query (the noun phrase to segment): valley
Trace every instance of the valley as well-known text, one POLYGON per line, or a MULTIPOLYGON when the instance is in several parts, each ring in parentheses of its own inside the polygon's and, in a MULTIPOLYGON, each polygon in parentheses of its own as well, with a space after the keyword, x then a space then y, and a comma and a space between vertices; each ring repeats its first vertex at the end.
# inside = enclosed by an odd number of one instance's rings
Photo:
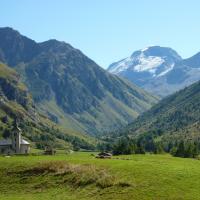
POLYGON ((0 32, 0 200, 145 200, 200 200, 200 61, 199 38, 200 28, 199 24, 200 14, 199 10, 200 2, 194 0, 177 2, 172 0, 164 1, 134 1, 130 0, 122 1, 111 0, 94 1, 90 0, 80 1, 69 0, 65 1, 6 0, 0 2, 1 9, 0 32))
MULTIPOLYGON (((186 87, 179 91, 160 100, 160 94, 153 95, 140 88, 143 84, 135 77, 136 85, 123 78, 118 77, 119 73, 131 69, 135 72, 140 73, 149 72, 148 80, 153 79, 171 74, 175 77, 174 71, 180 66, 189 67, 198 71, 199 67, 198 54, 191 58, 183 60, 173 49, 157 46, 152 46, 135 52, 128 58, 110 66, 107 72, 79 50, 66 43, 53 39, 38 43, 22 35, 17 31, 11 28, 0 28, 0 90, 1 94, 0 121, 1 128, 0 138, 11 138, 13 122, 18 120, 24 138, 28 140, 33 148, 43 149, 49 146, 56 149, 75 150, 86 150, 109 151, 115 154, 142 154, 146 152, 162 153, 166 152, 179 157, 197 157, 200 151, 199 134, 199 112, 199 97, 200 87, 199 82, 190 85, 178 83, 179 88, 186 87), (182 154, 178 151, 180 145, 185 146, 181 150, 182 154)), ((142 75, 139 80, 147 81, 142 75)), ((153 86, 154 90, 161 87, 153 86)), ((166 90, 171 87, 164 86, 166 90)), ((167 91, 161 90, 167 95, 167 91)), ((198 78, 198 72, 196 76, 190 75, 198 78)))

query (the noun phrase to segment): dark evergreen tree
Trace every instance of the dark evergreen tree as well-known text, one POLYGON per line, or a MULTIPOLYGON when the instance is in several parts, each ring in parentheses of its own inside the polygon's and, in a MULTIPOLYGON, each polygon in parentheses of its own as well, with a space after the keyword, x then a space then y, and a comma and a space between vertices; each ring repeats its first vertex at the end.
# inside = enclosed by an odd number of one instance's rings
POLYGON ((177 149, 176 153, 175 154, 176 157, 185 157, 185 146, 184 141, 181 141, 178 146, 177 149))
POLYGON ((11 133, 9 129, 5 129, 3 133, 3 138, 9 138, 11 135, 11 133))
POLYGON ((160 154, 164 152, 163 148, 161 143, 157 143, 155 144, 154 153, 156 154, 160 154))

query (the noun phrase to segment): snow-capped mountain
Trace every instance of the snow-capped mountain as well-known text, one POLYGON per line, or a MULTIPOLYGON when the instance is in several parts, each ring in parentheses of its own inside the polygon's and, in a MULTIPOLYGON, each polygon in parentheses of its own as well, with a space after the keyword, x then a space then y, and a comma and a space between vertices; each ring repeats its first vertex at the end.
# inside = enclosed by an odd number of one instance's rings
POLYGON ((196 81, 200 80, 200 53, 192 59, 187 59, 183 60, 177 52, 170 48, 157 46, 151 46, 144 49, 139 50, 134 52, 131 56, 119 61, 112 64, 107 68, 109 72, 126 78, 138 85, 153 93, 162 97, 170 94, 189 85, 196 81))
POLYGON ((140 80, 141 78, 141 74, 145 75, 145 79, 153 78, 162 76, 172 70, 176 62, 177 62, 183 59, 173 50, 169 48, 156 46, 152 46, 135 52, 130 56, 118 62, 113 63, 109 66, 108 71, 114 74, 121 75, 127 77, 128 77, 130 80, 132 75, 134 79, 140 86, 140 81, 143 83, 144 80, 140 80), (136 80, 136 75, 138 75, 140 79, 136 80))
POLYGON ((118 74, 128 71, 139 72, 148 72, 150 76, 161 76, 173 69, 174 63, 182 59, 181 58, 173 49, 163 47, 155 46, 151 46, 153 47, 148 47, 144 49, 134 52, 131 56, 120 61, 115 63, 111 64, 108 69, 111 73, 118 74))

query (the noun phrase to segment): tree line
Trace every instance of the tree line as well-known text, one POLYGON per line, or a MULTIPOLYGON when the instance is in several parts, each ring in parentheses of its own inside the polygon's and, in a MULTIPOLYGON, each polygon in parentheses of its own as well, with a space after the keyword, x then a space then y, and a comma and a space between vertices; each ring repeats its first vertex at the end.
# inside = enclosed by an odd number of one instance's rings
POLYGON ((174 156, 176 157, 191 158, 195 158, 199 155, 200 149, 200 144, 198 141, 184 140, 165 143, 163 143, 163 142, 150 137, 149 135, 149 138, 142 136, 140 138, 134 139, 127 137, 122 137, 111 143, 112 142, 106 143, 108 142, 101 143, 97 145, 98 150, 103 151, 112 152, 114 156, 115 155, 119 155, 138 154, 152 153, 156 154, 169 153, 174 156))

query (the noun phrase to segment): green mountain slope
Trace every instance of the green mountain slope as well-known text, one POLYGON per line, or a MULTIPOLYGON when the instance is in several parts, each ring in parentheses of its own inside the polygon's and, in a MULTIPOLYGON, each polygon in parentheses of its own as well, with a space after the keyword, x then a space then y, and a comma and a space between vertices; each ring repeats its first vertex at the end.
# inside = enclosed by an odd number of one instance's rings
POLYGON ((87 148, 91 148, 94 140, 83 134, 67 129, 61 128, 45 116, 38 113, 33 103, 32 98, 24 84, 20 82, 20 76, 14 70, 9 68, 5 64, 0 63, 0 137, 9 137, 10 130, 12 127, 13 120, 17 118, 20 122, 20 126, 23 131, 23 136, 30 140, 33 146, 40 147, 47 145, 52 145, 56 147, 73 148, 73 146, 78 147, 87 148))
POLYGON ((86 56, 80 51, 74 48, 70 45, 56 40, 51 40, 41 43, 37 43, 21 35, 12 29, 8 28, 0 28, 0 59, 14 68, 22 75, 23 79, 33 97, 38 109, 51 118, 56 123, 60 124, 65 127, 93 134, 109 131, 126 125, 131 122, 141 113, 148 109, 157 102, 156 98, 126 81, 116 76, 110 74, 101 68, 93 61, 86 56))
POLYGON ((152 135, 162 140, 168 140, 172 141, 176 139, 178 140, 183 139, 183 140, 188 139, 196 139, 200 138, 200 81, 194 84, 166 98, 161 101, 151 109, 143 114, 142 116, 138 117, 136 121, 128 126, 127 128, 123 130, 121 134, 123 133, 134 136, 145 135, 146 139, 152 135))

